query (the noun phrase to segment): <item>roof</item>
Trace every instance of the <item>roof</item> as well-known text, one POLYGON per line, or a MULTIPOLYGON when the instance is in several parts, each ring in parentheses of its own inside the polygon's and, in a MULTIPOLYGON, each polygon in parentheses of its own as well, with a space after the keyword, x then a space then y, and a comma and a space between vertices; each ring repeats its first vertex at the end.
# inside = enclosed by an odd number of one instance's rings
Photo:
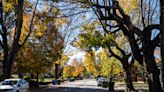
POLYGON ((22 79, 20 78, 13 78, 9 79, 5 79, 5 81, 8 80, 6 81, 12 80, 16 80, 17 81, 22 79))

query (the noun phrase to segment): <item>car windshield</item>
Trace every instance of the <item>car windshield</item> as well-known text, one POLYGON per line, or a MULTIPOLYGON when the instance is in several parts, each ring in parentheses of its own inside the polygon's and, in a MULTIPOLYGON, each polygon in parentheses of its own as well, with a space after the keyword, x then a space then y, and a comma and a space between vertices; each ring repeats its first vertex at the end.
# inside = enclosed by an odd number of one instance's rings
POLYGON ((2 85, 16 85, 17 83, 17 81, 15 80, 5 80, 7 81, 3 81, 2 85))

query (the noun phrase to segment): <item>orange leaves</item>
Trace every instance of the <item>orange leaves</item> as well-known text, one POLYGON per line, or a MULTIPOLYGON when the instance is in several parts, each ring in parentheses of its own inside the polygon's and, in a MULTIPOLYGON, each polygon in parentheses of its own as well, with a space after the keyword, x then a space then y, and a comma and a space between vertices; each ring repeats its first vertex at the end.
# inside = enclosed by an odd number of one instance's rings
POLYGON ((77 77, 78 76, 84 72, 84 68, 83 65, 78 62, 79 61, 74 60, 72 64, 73 70, 73 74, 72 75, 77 77))
POLYGON ((65 66, 63 71, 63 75, 65 78, 68 77, 73 77, 71 76, 76 77, 77 77, 83 74, 85 70, 85 69, 82 63, 78 62, 79 61, 74 60, 71 65, 69 65, 65 66))
POLYGON ((65 78, 73 76, 72 75, 72 71, 73 73, 72 68, 72 67, 68 65, 69 66, 65 66, 63 70, 63 75, 65 78))

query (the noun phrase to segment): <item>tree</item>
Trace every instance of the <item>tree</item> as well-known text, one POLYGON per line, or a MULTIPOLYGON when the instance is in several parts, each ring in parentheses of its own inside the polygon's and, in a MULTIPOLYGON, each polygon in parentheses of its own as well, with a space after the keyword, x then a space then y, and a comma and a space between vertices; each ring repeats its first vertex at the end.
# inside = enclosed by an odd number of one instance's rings
POLYGON ((85 72, 85 68, 82 62, 77 61, 79 60, 74 59, 71 63, 70 65, 65 65, 63 71, 63 77, 66 78, 73 77, 77 78, 81 76, 83 76, 84 72, 85 72))
POLYGON ((94 53, 92 52, 87 52, 85 56, 84 57, 83 62, 87 72, 89 72, 89 74, 94 75, 92 76, 96 77, 100 74, 99 73, 97 69, 95 59, 92 54, 94 53))
POLYGON ((161 54, 162 62, 161 60, 162 64, 161 66, 162 70, 162 76, 163 88, 164 91, 164 0, 160 0, 160 14, 161 12, 160 17, 160 25, 161 39, 161 54))
POLYGON ((85 31, 81 34, 80 35, 80 39, 76 41, 75 41, 73 45, 74 45, 81 48, 86 48, 91 51, 93 47, 96 49, 100 47, 107 48, 108 52, 109 52, 109 56, 112 57, 116 58, 119 62, 120 61, 123 67, 125 80, 126 84, 126 90, 129 91, 135 90, 132 83, 131 75, 131 71, 134 63, 134 59, 131 54, 131 52, 126 51, 127 47, 126 45, 124 46, 122 45, 128 42, 127 41, 124 37, 123 38, 121 33, 117 34, 115 36, 111 34, 101 33, 99 32, 102 32, 96 29, 96 25, 97 25, 95 21, 94 21, 89 24, 84 25, 83 30, 85 31), (130 62, 129 59, 129 58, 132 58, 130 62), (122 49, 124 48, 122 47, 126 47, 126 49, 122 49), (118 35, 118 37, 116 36, 118 35), (114 50, 115 48, 115 52, 114 50), (117 38, 119 39, 116 39, 117 38))
POLYGON ((78 61, 74 60, 72 63, 73 70, 73 74, 72 75, 77 78, 78 77, 83 75, 81 74, 83 74, 85 69, 83 65, 83 63, 81 63, 78 61))
MULTIPOLYGON (((46 2, 48 3, 41 5, 44 6, 42 11, 37 11, 34 18, 34 22, 33 25, 34 29, 30 36, 28 40, 27 39, 28 43, 29 44, 33 47, 33 50, 31 51, 36 52, 36 51, 44 58, 45 58, 43 62, 44 64, 49 62, 50 66, 54 65, 52 66, 55 68, 54 71, 53 69, 55 78, 57 79, 62 76, 63 63, 64 63, 63 61, 67 60, 67 56, 66 58, 63 52, 65 47, 65 45, 68 37, 66 35, 70 34, 65 28, 64 32, 61 28, 62 26, 68 23, 67 18, 56 18, 57 16, 64 15, 60 12, 59 8, 55 7, 52 6, 52 2, 46 1, 42 1, 42 3, 46 2)), ((26 36, 28 29, 28 28, 25 28, 22 35, 21 36, 23 40, 24 36, 25 34, 26 36)), ((26 17, 24 21, 27 25, 28 21, 28 18, 29 17, 25 16, 26 17)), ((29 46, 29 45, 24 48, 24 50, 28 48, 29 46)), ((47 67, 49 71, 51 67, 47 67)), ((39 60, 35 59, 35 60, 39 62, 39 60)), ((46 67, 46 65, 41 67, 46 67)), ((28 58, 32 58, 34 57, 30 57, 28 58)), ((29 62, 27 61, 26 61, 27 63, 29 62)), ((46 71, 48 70, 46 69, 45 69, 46 71)), ((41 69, 40 71, 42 71, 41 69)))
MULTIPOLYGON (((104 31, 108 33, 112 31, 114 32, 114 33, 119 31, 120 30, 122 31, 125 36, 126 36, 130 44, 133 55, 136 60, 141 64, 143 64, 143 60, 144 60, 148 74, 149 90, 150 92, 159 91, 157 92, 162 92, 161 83, 160 85, 159 76, 160 72, 155 61, 154 55, 154 50, 159 44, 159 34, 153 39, 151 39, 152 31, 156 29, 160 30, 159 29, 159 25, 157 24, 149 24, 149 21, 146 26, 143 15, 142 13, 143 30, 135 26, 130 19, 130 15, 129 17, 120 6, 118 1, 115 0, 109 1, 108 0, 100 1, 89 0, 90 5, 92 6, 99 19, 103 26, 104 30, 104 31), (114 31, 113 30, 109 30, 112 28, 115 28, 114 31), (114 22, 114 25, 111 23, 114 22), (136 35, 138 36, 136 39, 136 35), (140 49, 140 45, 142 46, 140 49), (109 27, 110 29, 108 29, 109 27), (143 52, 143 56, 142 54, 143 52)), ((141 11, 143 8, 143 1, 141 0, 141 11)), ((150 19, 148 15, 148 20, 150 19)), ((147 11, 150 11, 150 7, 149 10, 147 11)), ((143 11, 142 12, 143 14, 143 11)))
POLYGON ((24 74, 28 73, 36 75, 37 82, 38 81, 39 75, 42 74, 43 74, 49 71, 49 68, 52 67, 53 63, 53 61, 48 60, 47 56, 46 58, 46 52, 45 54, 43 50, 40 49, 43 49, 42 46, 38 45, 34 45, 30 43, 26 43, 21 50, 21 52, 20 50, 16 59, 17 66, 16 68, 16 72, 19 74, 24 74))
POLYGON ((117 78, 115 77, 120 76, 120 74, 122 71, 122 67, 119 61, 116 59, 112 57, 109 57, 106 51, 104 50, 106 49, 102 49, 102 51, 95 56, 98 56, 100 60, 98 64, 99 64, 100 70, 100 75, 101 75, 109 79, 110 78, 117 78))
MULTIPOLYGON (((13 66, 16 55, 20 49, 24 44, 29 36, 29 35, 27 35, 25 40, 21 43, 20 41, 20 37, 22 32, 23 24, 23 20, 24 8, 23 10, 24 4, 24 0, 15 0, 13 1, 9 0, 5 1, 1 0, 0 3, 0 23, 2 27, 0 31, 1 35, 0 46, 2 47, 3 51, 3 79, 11 77, 12 71, 13 66), (14 36, 12 38, 9 34, 12 30, 12 28, 14 32, 14 36), (10 39, 10 38, 14 40, 11 41, 10 39), (10 44, 10 40, 11 42, 10 44)), ((36 5, 37 7, 38 0, 37 1, 37 2, 32 13, 31 23, 32 25, 34 14, 35 16, 36 5)), ((31 25, 29 29, 32 30, 32 26, 31 25)), ((30 34, 30 32, 28 33, 30 34)))
POLYGON ((64 78, 68 78, 72 76, 73 71, 71 70, 73 70, 71 65, 66 65, 68 66, 64 66, 63 72, 63 76, 64 78))

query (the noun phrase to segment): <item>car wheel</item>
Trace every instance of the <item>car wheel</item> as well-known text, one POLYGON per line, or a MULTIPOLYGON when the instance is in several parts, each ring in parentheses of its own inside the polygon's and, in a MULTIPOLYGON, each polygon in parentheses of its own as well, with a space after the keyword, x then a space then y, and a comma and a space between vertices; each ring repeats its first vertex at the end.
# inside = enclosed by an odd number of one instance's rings
POLYGON ((19 92, 19 90, 15 91, 18 92, 19 92))

